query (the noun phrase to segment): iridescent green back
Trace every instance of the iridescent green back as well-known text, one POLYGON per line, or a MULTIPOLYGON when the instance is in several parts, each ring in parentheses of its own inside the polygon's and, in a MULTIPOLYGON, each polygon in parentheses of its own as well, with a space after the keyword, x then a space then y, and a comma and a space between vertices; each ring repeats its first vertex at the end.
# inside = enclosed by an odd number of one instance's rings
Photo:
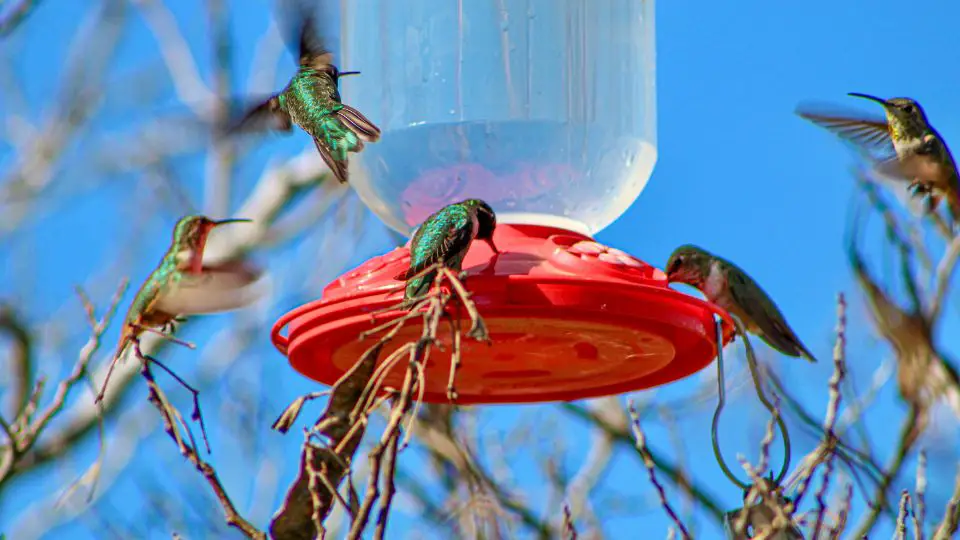
MULTIPOLYGON (((439 261, 443 260, 446 266, 456 271, 461 269, 462 261, 473 238, 473 225, 472 210, 460 204, 454 204, 443 208, 429 217, 418 229, 411 242, 411 258, 410 273, 416 273, 439 261)), ((423 276, 409 280, 404 297, 409 298, 425 293, 436 276, 436 272, 431 272, 423 276)))

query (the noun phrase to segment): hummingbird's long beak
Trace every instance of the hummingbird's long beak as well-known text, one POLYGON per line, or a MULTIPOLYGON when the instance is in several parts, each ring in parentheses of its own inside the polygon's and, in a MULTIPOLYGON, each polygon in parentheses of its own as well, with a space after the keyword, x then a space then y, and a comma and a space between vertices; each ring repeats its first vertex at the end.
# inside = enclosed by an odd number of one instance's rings
POLYGON ((339 77, 354 75, 358 75, 362 73, 359 71, 347 71, 345 72, 339 72, 339 77))
POLYGON ((217 227, 223 225, 233 223, 248 222, 252 222, 252 219, 244 218, 234 218, 230 219, 226 219, 212 222, 212 227, 217 227))
POLYGON ((852 92, 854 93, 848 93, 849 96, 862 98, 874 101, 882 105, 886 106, 886 100, 878 97, 866 94, 852 92))

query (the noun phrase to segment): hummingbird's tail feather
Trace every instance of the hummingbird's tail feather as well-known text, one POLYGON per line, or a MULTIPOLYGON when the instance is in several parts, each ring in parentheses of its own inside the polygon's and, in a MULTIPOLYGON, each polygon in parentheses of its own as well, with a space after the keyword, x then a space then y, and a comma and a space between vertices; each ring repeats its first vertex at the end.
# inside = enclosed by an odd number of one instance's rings
POLYGON ((818 361, 814 355, 801 343, 798 343, 801 350, 801 354, 800 357, 804 358, 812 363, 817 363, 818 361))
POLYGON ((431 272, 431 273, 410 280, 405 289, 404 300, 409 300, 422 295, 429 291, 431 285, 433 284, 436 272, 431 272))
POLYGON ((363 140, 369 142, 374 142, 380 139, 381 133, 380 129, 360 112, 352 107, 344 104, 342 109, 337 112, 338 117, 359 137, 363 140))
POLYGON ((800 358, 804 358, 811 362, 815 363, 816 359, 796 336, 791 333, 780 333, 782 332, 770 333, 764 332, 757 335, 772 348, 787 356, 800 358))
POLYGON ((136 340, 137 332, 136 328, 126 323, 121 331, 121 335, 117 349, 109 367, 100 391, 95 399, 95 403, 99 404, 103 399, 113 372, 117 364, 123 360, 126 349, 136 340))
POLYGON ((334 158, 326 144, 322 142, 319 138, 315 137, 313 139, 316 147, 321 156, 328 167, 340 183, 344 184, 348 182, 348 159, 339 160, 334 158))

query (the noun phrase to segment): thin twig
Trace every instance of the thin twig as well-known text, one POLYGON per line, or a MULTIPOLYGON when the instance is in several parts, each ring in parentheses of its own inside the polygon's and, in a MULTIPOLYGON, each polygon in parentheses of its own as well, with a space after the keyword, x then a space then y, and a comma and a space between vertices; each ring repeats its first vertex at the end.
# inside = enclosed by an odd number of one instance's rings
POLYGON ((958 467, 958 471, 955 482, 953 494, 947 503, 943 519, 933 535, 933 540, 947 540, 953 538, 960 525, 960 467, 958 467))
POLYGON ((382 540, 384 537, 391 507, 391 504, 396 491, 395 482, 395 473, 398 449, 399 433, 395 432, 391 438, 384 459, 384 472, 385 484, 383 496, 383 501, 377 518, 374 536, 375 540, 382 540))
POLYGON ((143 362, 141 368, 141 373, 146 381, 149 389, 149 400, 157 409, 163 421, 165 430, 176 444, 181 454, 191 462, 207 481, 221 505, 225 514, 225 519, 228 525, 233 526, 249 538, 260 540, 266 540, 268 536, 241 516, 232 502, 213 467, 200 458, 195 443, 188 446, 180 435, 176 419, 180 414, 170 403, 163 392, 157 384, 150 369, 151 362, 143 362))
POLYGON ((562 527, 564 536, 564 540, 577 540, 578 536, 569 505, 565 502, 562 507, 563 511, 563 518, 562 527))
POLYGON ((661 505, 678 529, 684 539, 689 539, 690 535, 686 527, 681 521, 667 499, 665 491, 663 487, 657 479, 653 460, 648 451, 644 434, 640 425, 639 417, 631 399, 628 403, 628 408, 631 419, 632 428, 636 443, 636 448, 642 458, 644 465, 648 472, 649 480, 654 487, 658 494, 661 505))
POLYGON ((926 509, 925 498, 927 483, 926 471, 927 465, 927 458, 926 451, 921 449, 918 456, 915 493, 916 507, 914 513, 914 524, 916 540, 924 540, 924 525, 926 514, 926 509))
POLYGON ((909 493, 905 488, 901 494, 898 513, 895 528, 895 538, 898 540, 904 540, 906 536, 906 520, 910 503, 910 498, 909 493))
MULTIPOLYGON (((834 429, 841 399, 840 386, 845 374, 845 356, 846 304, 842 293, 838 298, 838 311, 837 336, 834 351, 834 371, 828 383, 828 399, 827 414, 824 424, 825 439, 821 444, 825 455, 824 462, 824 470, 820 487, 815 494, 817 505, 817 515, 812 537, 817 538, 824 523, 824 515, 827 507, 825 499, 829 488, 830 478, 833 471, 833 459, 836 454, 835 450, 837 437, 834 429)), ((798 493, 795 499, 795 504, 799 506, 799 500, 802 493, 798 493)))

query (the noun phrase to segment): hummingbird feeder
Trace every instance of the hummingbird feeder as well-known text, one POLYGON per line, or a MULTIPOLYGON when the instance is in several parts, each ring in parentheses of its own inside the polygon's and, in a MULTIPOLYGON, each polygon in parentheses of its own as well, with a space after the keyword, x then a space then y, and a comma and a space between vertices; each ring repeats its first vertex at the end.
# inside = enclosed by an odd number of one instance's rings
MULTIPOLYGON (((384 0, 359 0, 342 5, 343 67, 363 72, 342 85, 343 100, 368 113, 383 131, 381 140, 350 156, 350 183, 367 206, 390 227, 407 234, 441 206, 468 198, 482 198, 496 210, 498 223, 494 236, 499 256, 484 242, 474 242, 463 262, 465 281, 493 342, 462 341, 462 364, 457 371, 457 404, 567 401, 616 394, 667 384, 706 368, 717 355, 715 314, 723 319, 722 339, 730 341, 733 327, 727 314, 712 304, 670 289, 662 270, 590 238, 621 215, 643 191, 656 160, 653 1, 613 0, 550 4, 541 10, 524 1, 506 0, 500 9, 489 9, 489 4, 414 0, 397 9, 384 0)), ((272 340, 299 373, 329 386, 336 382, 370 346, 357 335, 371 328, 371 313, 400 304, 404 283, 393 278, 409 267, 408 245, 371 259, 327 285, 319 299, 284 314, 273 327, 272 340)), ((445 402, 450 364, 441 360, 426 363, 424 402, 445 402)), ((416 340, 421 330, 408 324, 392 343, 416 340)), ((405 367, 399 365, 385 378, 385 385, 399 387, 405 367)))

